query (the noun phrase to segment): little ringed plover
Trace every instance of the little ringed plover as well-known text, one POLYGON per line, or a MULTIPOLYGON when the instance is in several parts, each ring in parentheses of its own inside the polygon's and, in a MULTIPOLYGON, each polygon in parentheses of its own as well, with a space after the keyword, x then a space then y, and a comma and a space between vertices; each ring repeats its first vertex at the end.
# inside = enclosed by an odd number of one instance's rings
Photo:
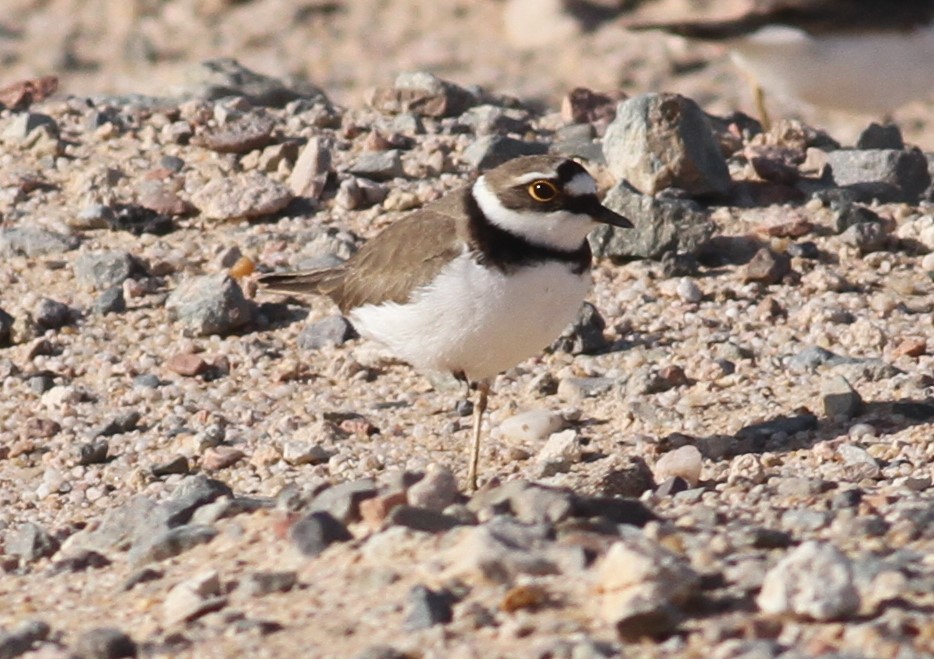
POLYGON ((421 208, 387 227, 340 266, 307 271, 265 274, 258 283, 270 291, 297 295, 320 294, 329 296, 363 337, 382 343, 391 353, 420 369, 447 371, 476 388, 468 487, 476 489, 482 419, 493 377, 546 348, 574 319, 591 284, 591 252, 586 235, 600 223, 631 228, 631 222, 600 204, 594 178, 578 163, 560 156, 533 156, 514 159, 482 174, 471 184, 421 208))

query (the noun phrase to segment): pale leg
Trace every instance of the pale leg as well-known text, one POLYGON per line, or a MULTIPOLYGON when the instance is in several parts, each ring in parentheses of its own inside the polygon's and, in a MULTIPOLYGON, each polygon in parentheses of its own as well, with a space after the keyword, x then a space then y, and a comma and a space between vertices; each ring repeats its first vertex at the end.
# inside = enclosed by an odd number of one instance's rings
POLYGON ((767 132, 771 129, 772 125, 771 119, 769 115, 765 100, 765 92, 761 85, 757 82, 753 80, 753 88, 754 100, 763 131, 767 132))
POLYGON ((467 484, 469 491, 475 491, 477 488, 477 477, 480 449, 480 442, 483 416, 487 406, 490 385, 489 381, 485 380, 476 383, 477 397, 473 411, 473 431, 467 484))

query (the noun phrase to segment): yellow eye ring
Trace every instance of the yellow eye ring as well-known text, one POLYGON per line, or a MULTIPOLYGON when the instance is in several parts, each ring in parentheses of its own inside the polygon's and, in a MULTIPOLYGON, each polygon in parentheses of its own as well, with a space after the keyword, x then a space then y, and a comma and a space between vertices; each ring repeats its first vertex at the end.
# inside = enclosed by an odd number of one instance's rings
POLYGON ((535 201, 544 203, 552 201, 558 196, 558 188, 550 181, 544 179, 540 179, 531 183, 527 189, 529 196, 535 201))

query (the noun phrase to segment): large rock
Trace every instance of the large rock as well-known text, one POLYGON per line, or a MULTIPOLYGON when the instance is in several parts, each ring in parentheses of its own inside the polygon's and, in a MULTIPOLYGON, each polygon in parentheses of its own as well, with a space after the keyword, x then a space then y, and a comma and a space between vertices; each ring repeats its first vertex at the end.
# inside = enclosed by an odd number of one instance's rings
POLYGON ((77 237, 56 232, 36 227, 26 226, 24 227, 0 228, 0 256, 22 256, 31 257, 62 253, 77 248, 80 242, 77 237))
POLYGON ((829 152, 826 157, 834 181, 837 186, 849 188, 858 194, 861 199, 877 198, 884 202, 916 202, 931 184, 932 179, 925 154, 918 150, 870 149, 861 150, 853 149, 842 149, 829 152))
POLYGON ((853 567, 850 560, 832 545, 808 541, 787 554, 779 563, 766 574, 757 602, 763 613, 774 615, 790 615, 795 617, 825 621, 846 618, 859 610, 860 598, 854 583, 853 567))
POLYGON ((621 260, 644 258, 659 259, 667 253, 694 252, 711 238, 715 230, 715 226, 706 213, 698 204, 690 200, 659 198, 641 194, 625 182, 620 182, 608 192, 603 202, 605 206, 627 217, 632 221, 634 228, 622 230, 609 226, 601 226, 590 234, 589 241, 595 256, 621 260))
POLYGON ((731 181, 727 165, 706 115, 693 100, 675 94, 646 94, 626 100, 618 106, 615 120, 608 126, 603 143, 604 154, 610 170, 617 178, 627 180, 638 190, 645 194, 654 194, 668 187, 680 188, 693 195, 723 194, 729 189, 731 181))

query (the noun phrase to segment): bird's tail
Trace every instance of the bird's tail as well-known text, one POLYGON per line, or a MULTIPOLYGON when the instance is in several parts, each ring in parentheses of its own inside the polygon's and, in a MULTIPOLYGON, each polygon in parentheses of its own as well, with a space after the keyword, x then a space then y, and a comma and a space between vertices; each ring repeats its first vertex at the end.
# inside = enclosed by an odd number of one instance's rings
POLYGON ((296 295, 330 295, 335 289, 339 288, 343 279, 344 273, 341 267, 335 268, 322 268, 303 271, 264 274, 258 278, 257 283, 263 288, 271 292, 296 295))

